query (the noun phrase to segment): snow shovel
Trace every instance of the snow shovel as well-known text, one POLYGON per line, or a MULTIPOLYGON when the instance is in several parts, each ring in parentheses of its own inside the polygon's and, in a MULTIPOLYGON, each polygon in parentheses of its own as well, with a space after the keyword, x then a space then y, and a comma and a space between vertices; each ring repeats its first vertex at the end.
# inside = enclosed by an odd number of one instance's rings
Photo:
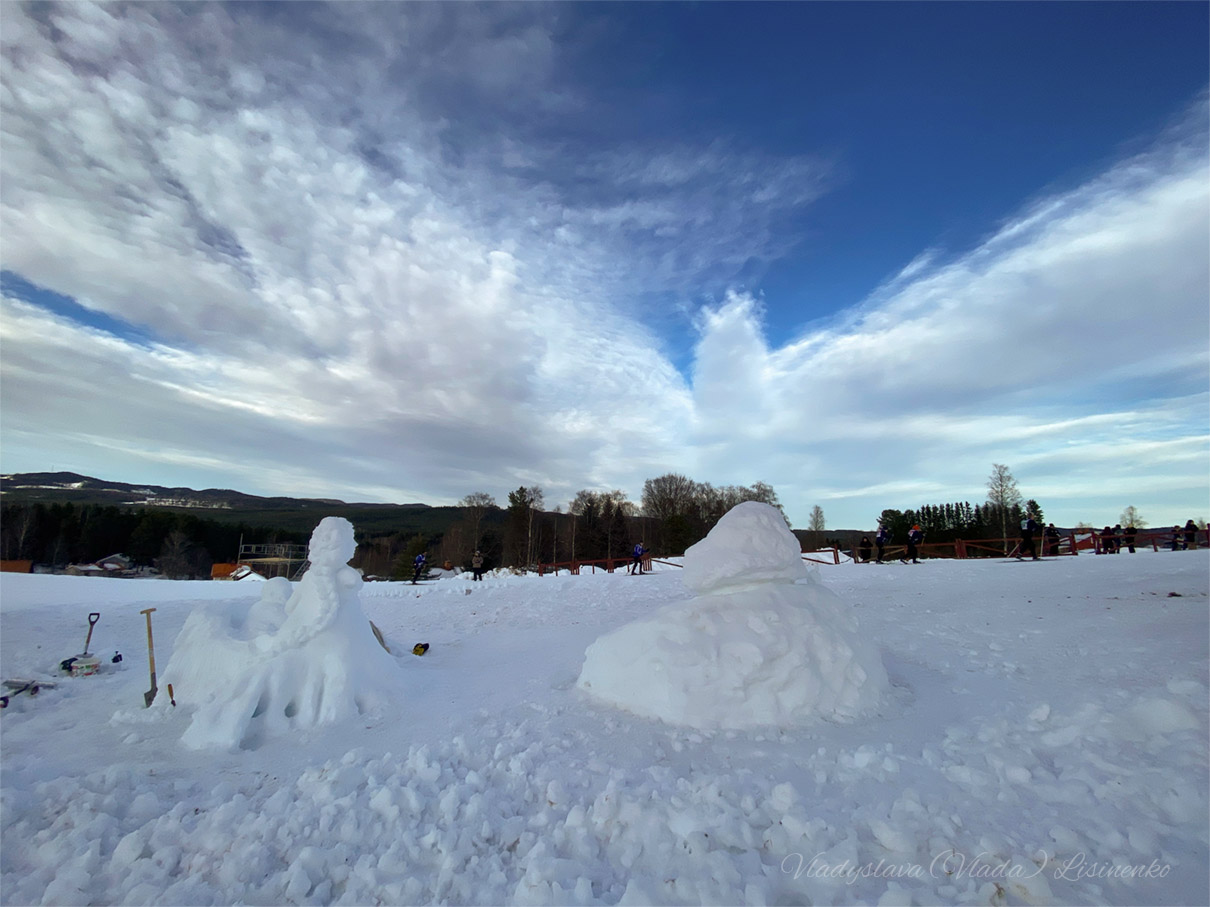
POLYGON ((156 672, 153 645, 151 618, 151 613, 157 609, 149 608, 139 612, 146 615, 150 671, 150 688, 144 695, 145 703, 145 707, 149 707, 155 698, 158 691, 156 679, 156 672))
POLYGON ((91 640, 93 629, 100 617, 100 612, 93 612, 88 615, 89 628, 83 653, 64 660, 60 665, 61 670, 68 672, 75 677, 95 675, 100 667, 100 659, 89 654, 88 650, 91 640))

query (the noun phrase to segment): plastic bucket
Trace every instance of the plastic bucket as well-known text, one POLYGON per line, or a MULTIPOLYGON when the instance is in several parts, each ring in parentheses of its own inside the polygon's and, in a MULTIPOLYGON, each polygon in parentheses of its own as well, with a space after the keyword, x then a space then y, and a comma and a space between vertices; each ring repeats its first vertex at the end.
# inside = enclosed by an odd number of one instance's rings
POLYGON ((88 676, 97 674, 100 666, 100 659, 94 656, 80 656, 72 663, 71 672, 73 677, 88 676))

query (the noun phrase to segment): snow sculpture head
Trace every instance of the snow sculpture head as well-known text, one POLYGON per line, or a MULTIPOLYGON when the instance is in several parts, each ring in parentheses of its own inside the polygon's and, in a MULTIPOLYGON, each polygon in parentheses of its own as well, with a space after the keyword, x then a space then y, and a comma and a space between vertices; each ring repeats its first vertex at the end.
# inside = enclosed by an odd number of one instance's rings
POLYGON ((271 578, 263 584, 260 598, 260 602, 267 605, 274 606, 284 609, 293 592, 293 586, 287 578, 279 576, 271 578))
POLYGON ((731 591, 735 588, 763 583, 791 583, 807 578, 808 572, 801 556, 801 545, 790 530, 781 512, 767 503, 744 502, 728 511, 705 538, 685 551, 683 580, 690 589, 700 595, 731 591))
POLYGON ((797 541, 777 508, 749 501, 728 511, 706 538, 686 551, 683 580, 696 597, 666 605, 647 617, 600 637, 588 649, 577 686, 600 701, 643 716, 701 729, 732 729, 803 724, 820 719, 850 721, 877 709, 890 685, 877 648, 861 633, 851 607, 807 573, 797 541))
POLYGON ((327 517, 322 520, 313 532, 308 549, 308 558, 312 567, 331 570, 346 565, 356 552, 356 543, 352 524, 346 519, 338 517, 327 517))

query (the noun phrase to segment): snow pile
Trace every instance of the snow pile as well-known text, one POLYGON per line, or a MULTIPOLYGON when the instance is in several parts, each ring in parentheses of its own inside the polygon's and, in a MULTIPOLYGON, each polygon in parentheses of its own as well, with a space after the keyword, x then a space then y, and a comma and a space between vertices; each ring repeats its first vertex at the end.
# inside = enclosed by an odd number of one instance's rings
MULTIPOLYGON (((402 698, 400 668, 376 640, 358 599, 362 577, 346 564, 355 551, 353 527, 345 518, 327 517, 314 529, 309 548, 310 568, 296 587, 282 577, 265 582, 259 602, 242 614, 238 606, 199 609, 189 616, 174 646, 174 654, 160 681, 173 684, 177 703, 196 706, 192 721, 181 740, 189 747, 254 748, 264 739, 296 729, 337 722, 362 713, 382 710, 402 698)), ((155 704, 161 708, 170 707, 162 695, 155 704)))
POLYGON ((801 558, 799 544, 775 507, 748 501, 729 511, 707 537, 686 551, 683 581, 698 597, 664 606, 647 618, 626 625, 597 639, 587 650, 578 685, 596 699, 646 717, 700 729, 741 729, 765 725, 790 726, 821 719, 848 721, 877 709, 890 685, 877 648, 861 634, 855 617, 843 601, 809 574, 801 558))

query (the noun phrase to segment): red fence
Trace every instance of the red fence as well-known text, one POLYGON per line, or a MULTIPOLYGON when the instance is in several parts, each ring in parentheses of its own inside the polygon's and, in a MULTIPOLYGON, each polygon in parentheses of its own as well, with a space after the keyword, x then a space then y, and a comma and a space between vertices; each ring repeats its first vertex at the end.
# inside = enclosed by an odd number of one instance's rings
MULTIPOLYGON (((633 557, 617 557, 613 558, 569 561, 553 563, 538 564, 537 571, 540 577, 549 571, 557 575, 559 569, 567 569, 571 575, 579 575, 582 568, 589 567, 594 574, 598 566, 608 573, 613 573, 619 564, 626 567, 633 563, 633 557)), ((648 573, 652 571, 650 555, 645 555, 641 560, 641 572, 648 573)))
MULTIPOLYGON (((1021 542, 1019 538, 993 538, 974 540, 957 539, 949 542, 923 543, 917 547, 921 555, 936 558, 965 558, 1017 556, 1021 542)), ((1039 537, 1035 539, 1037 554, 1041 557, 1076 555, 1081 551, 1092 551, 1098 554, 1107 553, 1110 543, 1096 530, 1071 530, 1057 538, 1039 537)), ((1156 551, 1162 548, 1172 548, 1174 537, 1173 530, 1139 530, 1134 541, 1134 548, 1151 547, 1156 551)), ((1210 547, 1210 529, 1199 529, 1194 535, 1190 548, 1210 547)), ((885 548, 884 560, 902 559, 907 546, 896 545, 885 548)), ((1129 542, 1119 534, 1114 543, 1116 550, 1128 548, 1129 542)), ((1183 549, 1186 543, 1185 531, 1175 533, 1176 544, 1183 549)))
MULTIPOLYGON (((973 540, 956 539, 952 541, 921 544, 917 546, 920 555, 934 558, 953 559, 1017 556, 1020 538, 993 538, 973 540)), ((1043 536, 1034 540, 1039 557, 1076 556, 1081 551, 1093 551, 1097 554, 1107 553, 1107 543, 1097 530, 1072 530, 1054 540, 1043 536)), ((540 575, 565 569, 573 575, 578 575, 587 566, 594 574, 598 568, 613 574, 619 565, 628 568, 633 559, 629 557, 610 558, 539 564, 536 571, 540 575)), ((1155 551, 1172 548, 1174 541, 1173 530, 1139 530, 1134 543, 1135 548, 1152 547, 1155 551)), ((803 560, 830 565, 841 564, 841 549, 834 547, 802 553, 803 560)), ((1189 548, 1210 547, 1210 529, 1198 529, 1189 548)), ((885 547, 883 561, 902 559, 906 552, 906 545, 894 545, 885 547)), ((652 557, 646 554, 641 560, 641 572, 651 572, 652 557)), ((1175 535, 1175 544, 1181 549, 1187 541, 1182 530, 1175 535)), ((855 550, 844 553, 856 563, 862 563, 855 550)), ((1128 547, 1123 538, 1118 549, 1128 547)))

